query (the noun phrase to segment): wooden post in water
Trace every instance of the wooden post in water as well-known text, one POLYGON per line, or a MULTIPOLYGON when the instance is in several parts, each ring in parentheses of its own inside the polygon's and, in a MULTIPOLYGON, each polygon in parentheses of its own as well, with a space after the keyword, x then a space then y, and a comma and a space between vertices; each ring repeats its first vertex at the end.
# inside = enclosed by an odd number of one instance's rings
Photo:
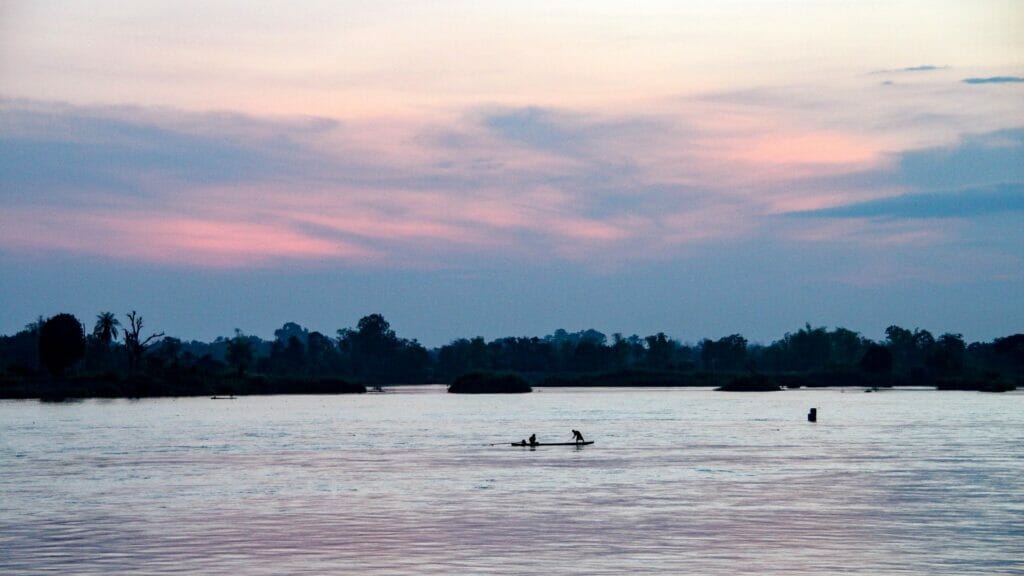
POLYGON ((816 422, 817 418, 817 409, 815 408, 810 408, 810 410, 807 416, 808 421, 811 422, 816 422))

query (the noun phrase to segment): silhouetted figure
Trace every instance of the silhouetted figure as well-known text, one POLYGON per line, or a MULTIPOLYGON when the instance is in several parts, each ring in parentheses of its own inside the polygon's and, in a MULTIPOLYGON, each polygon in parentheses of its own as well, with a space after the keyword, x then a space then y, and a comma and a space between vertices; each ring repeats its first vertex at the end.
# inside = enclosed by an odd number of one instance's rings
POLYGON ((816 422, 817 418, 817 409, 815 408, 811 408, 807 416, 808 421, 811 422, 816 422))
POLYGON ((580 431, 573 429, 572 432, 574 441, 577 443, 581 443, 585 442, 585 441, 580 431))
POLYGON ((536 435, 535 434, 531 434, 529 438, 529 445, 531 446, 535 446, 538 444, 536 439, 536 435))

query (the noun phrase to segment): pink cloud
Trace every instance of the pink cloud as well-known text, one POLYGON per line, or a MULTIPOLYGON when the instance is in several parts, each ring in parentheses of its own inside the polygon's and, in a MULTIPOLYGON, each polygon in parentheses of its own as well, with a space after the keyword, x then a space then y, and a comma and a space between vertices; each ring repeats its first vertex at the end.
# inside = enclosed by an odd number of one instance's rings
POLYGON ((755 164, 792 166, 811 165, 842 166, 869 166, 879 161, 880 152, 877 145, 869 140, 854 135, 832 132, 807 131, 770 134, 741 140, 733 144, 731 158, 755 164))
MULTIPOLYGON (((821 189, 814 178, 888 168, 884 140, 834 126, 817 126, 794 113, 757 105, 690 101, 687 106, 659 106, 639 117, 620 116, 611 111, 504 114, 499 128, 481 119, 483 111, 336 120, 314 119, 268 119, 161 111, 100 109, 94 113, 112 122, 84 122, 88 148, 110 146, 111 153, 94 154, 103 173, 87 191, 60 190, 48 201, 10 206, 3 216, 8 222, 0 236, 2 245, 78 251, 119 258, 216 266, 247 266, 282 260, 335 260, 385 265, 416 260, 433 263, 463 255, 583 260, 603 265, 607 260, 670 257, 707 242, 739 240, 765 230, 763 216, 823 208, 892 193, 891 189, 821 189), (147 151, 137 166, 103 160, 140 147, 147 151), (81 212, 62 204, 60 198, 74 198, 81 212), (195 146, 211 156, 188 155, 195 146)), ((51 125, 40 111, 22 131, 35 138, 65 143, 61 121, 51 125)), ((60 116, 93 118, 77 109, 57 107, 60 116)))
POLYGON ((219 267, 256 266, 282 259, 314 260, 323 258, 359 260, 370 259, 374 255, 366 249, 339 241, 316 238, 284 227, 240 221, 230 221, 134 211, 115 213, 75 212, 67 210, 16 209, 6 212, 0 237, 0 244, 6 247, 47 251, 52 250, 80 252, 120 259, 184 265, 219 267))

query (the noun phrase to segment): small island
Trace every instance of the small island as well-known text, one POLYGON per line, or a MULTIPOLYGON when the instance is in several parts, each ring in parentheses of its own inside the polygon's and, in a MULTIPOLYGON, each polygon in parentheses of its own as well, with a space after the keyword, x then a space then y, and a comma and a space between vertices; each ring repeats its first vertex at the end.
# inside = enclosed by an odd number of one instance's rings
POLYGON ((763 375, 744 375, 736 377, 726 384, 717 388, 716 391, 735 392, 769 392, 783 390, 780 386, 763 375))
POLYGON ((516 374, 500 373, 472 372, 458 377, 448 388, 448 393, 467 394, 501 394, 524 393, 532 392, 532 388, 526 380, 516 374))

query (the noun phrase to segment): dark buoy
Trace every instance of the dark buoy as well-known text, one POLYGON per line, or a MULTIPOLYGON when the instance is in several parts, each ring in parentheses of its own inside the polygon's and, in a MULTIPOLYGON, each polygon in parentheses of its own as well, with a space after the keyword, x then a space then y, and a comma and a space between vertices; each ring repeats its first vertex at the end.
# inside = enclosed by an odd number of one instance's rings
POLYGON ((808 421, 811 422, 816 422, 817 418, 817 409, 815 408, 811 408, 807 416, 808 421))

